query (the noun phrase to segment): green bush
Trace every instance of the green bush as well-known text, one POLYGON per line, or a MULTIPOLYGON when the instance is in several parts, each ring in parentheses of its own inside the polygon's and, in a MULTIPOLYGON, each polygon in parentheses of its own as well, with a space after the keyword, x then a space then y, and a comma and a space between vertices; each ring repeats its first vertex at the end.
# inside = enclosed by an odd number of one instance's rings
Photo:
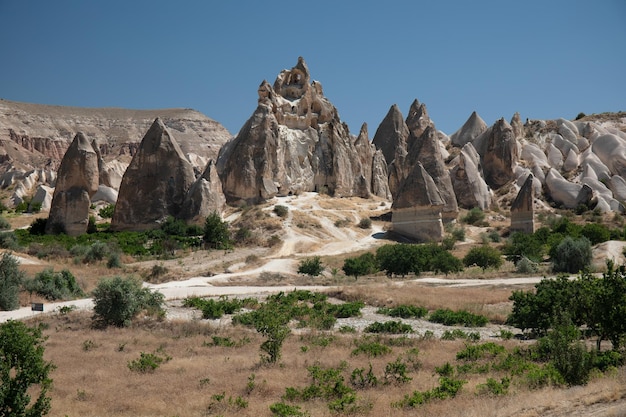
POLYGON ((359 228, 364 229, 370 229, 372 225, 372 222, 370 218, 363 218, 359 221, 358 226, 359 228))
POLYGON ((6 251, 0 259, 0 309, 5 311, 19 309, 19 295, 20 287, 25 278, 23 272, 19 268, 19 264, 15 257, 6 251))
POLYGON ((511 234, 503 248, 503 252, 506 256, 507 260, 514 262, 516 265, 523 258, 527 258, 534 262, 541 262, 545 253, 545 246, 549 233, 548 229, 544 229, 533 234, 518 232, 511 234))
POLYGON ((28 292, 40 295, 50 301, 57 300, 68 300, 83 297, 85 294, 77 283, 75 277, 70 271, 65 269, 60 272, 55 272, 51 267, 41 272, 36 274, 32 280, 25 280, 24 287, 28 292))
POLYGON ((455 397, 462 387, 467 382, 455 378, 442 376, 439 380, 439 386, 427 391, 415 391, 410 395, 405 395, 404 399, 398 402, 391 404, 395 407, 400 408, 415 407, 426 403, 434 399, 446 399, 455 397))
POLYGON ((312 277, 319 276, 323 272, 324 268, 319 256, 315 256, 315 257, 304 259, 300 261, 297 272, 304 275, 308 275, 312 277))
POLYGON ((591 264, 592 257, 591 244, 586 237, 575 239, 568 236, 561 241, 557 246, 553 247, 550 253, 552 260, 552 267, 554 272, 560 272, 577 273, 588 268, 591 264))
POLYGON ((110 325, 121 327, 130 325, 131 321, 135 317, 142 311, 146 311, 148 314, 160 316, 163 312, 162 305, 164 301, 164 296, 160 293, 147 288, 143 288, 141 282, 132 278, 124 278, 118 276, 100 281, 93 293, 94 305, 94 321, 98 324, 104 326, 110 325))
POLYGON ((130 361, 127 366, 131 371, 141 373, 151 373, 155 371, 162 363, 167 361, 171 358, 161 356, 154 353, 148 353, 140 352, 140 358, 130 361))
POLYGON ((115 204, 109 204, 98 211, 99 216, 103 218, 104 219, 108 219, 112 218, 115 210, 115 204))
POLYGON ((463 264, 468 267, 475 265, 481 267, 483 271, 489 268, 499 269, 503 262, 500 251, 490 246, 484 245, 483 246, 475 247, 470 250, 463 259, 463 264))
POLYGON ((538 265, 534 262, 524 256, 517 262, 516 267, 516 272, 519 273, 525 274, 536 273, 538 270, 538 265))
POLYGON ((349 258, 345 259, 344 264, 342 268, 343 272, 348 276, 354 276, 357 280, 358 277, 375 273, 377 270, 377 263, 375 257, 372 253, 366 253, 357 257, 349 258))
POLYGON ((488 319, 484 316, 474 314, 464 310, 454 311, 447 309, 439 309, 430 314, 428 320, 432 322, 438 323, 449 326, 458 325, 462 325, 466 327, 483 327, 488 323, 488 319))
POLYGON ((407 364, 402 359, 402 357, 398 357, 396 361, 387 363, 385 367, 384 377, 385 383, 404 384, 409 382, 413 379, 407 375, 407 364))
POLYGON ((475 345, 468 345, 461 351, 457 352, 456 357, 457 360, 472 361, 476 361, 484 358, 488 356, 491 357, 495 357, 506 352, 506 349, 502 346, 492 342, 488 342, 483 344, 475 345))
POLYGON ((221 216, 215 212, 206 217, 204 228, 203 241, 208 247, 216 249, 228 249, 232 246, 230 236, 228 222, 222 221, 221 216))
POLYGON ((479 384, 477 387, 477 391, 479 395, 483 395, 500 396, 507 395, 511 380, 507 377, 504 377, 499 381, 493 378, 488 378, 485 384, 479 384))
POLYGON ((426 308, 418 306, 408 305, 399 305, 392 308, 379 308, 377 311, 378 314, 383 314, 388 315, 392 317, 409 318, 421 318, 425 316, 428 312, 426 308))
POLYGON ((10 320, 0 325, 0 416, 38 417, 48 414, 51 408, 51 399, 47 396, 53 382, 49 375, 56 367, 44 359, 44 344, 45 339, 40 328, 32 328, 20 321, 10 320))
POLYGON ((11 228, 11 226, 9 222, 2 216, 0 216, 0 230, 6 230, 11 228))
POLYGON ((485 213, 478 207, 473 207, 475 208, 470 209, 468 213, 460 219, 464 222, 464 223, 472 225, 478 225, 480 224, 484 221, 485 217, 485 213))
POLYGON ((379 322, 374 322, 368 325, 364 330, 365 332, 370 333, 381 333, 400 334, 413 333, 413 328, 409 325, 403 323, 399 321, 388 321, 383 323, 379 322))
POLYGON ((375 341, 370 341, 369 339, 365 339, 360 341, 355 342, 357 347, 350 353, 354 356, 364 354, 370 357, 376 357, 388 354, 391 352, 391 348, 387 346, 375 341))
POLYGON ((289 210, 290 209, 286 206, 282 205, 275 205, 273 209, 274 213, 279 217, 283 218, 287 217, 289 210))
POLYGON ((18 240, 16 236, 13 232, 0 232, 0 248, 12 250, 18 250, 20 247, 18 240))
POLYGON ((273 417, 307 417, 311 414, 305 411, 302 411, 300 407, 295 405, 289 405, 282 402, 279 403, 274 403, 269 406, 270 411, 273 413, 273 417))

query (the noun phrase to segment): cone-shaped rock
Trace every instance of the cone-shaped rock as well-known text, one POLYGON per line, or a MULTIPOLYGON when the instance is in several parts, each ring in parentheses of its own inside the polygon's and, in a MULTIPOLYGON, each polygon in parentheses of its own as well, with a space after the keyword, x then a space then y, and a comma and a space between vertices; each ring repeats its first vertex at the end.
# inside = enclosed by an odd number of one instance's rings
POLYGON ((321 83, 315 81, 311 82, 308 68, 301 56, 296 66, 279 74, 273 86, 264 81, 258 89, 258 107, 233 141, 225 146, 218 159, 218 165, 225 195, 228 203, 235 204, 242 202, 257 203, 277 195, 286 195, 303 191, 325 191, 334 196, 353 196, 368 197, 371 192, 371 185, 366 178, 371 178, 371 160, 364 167, 361 162, 366 156, 360 156, 354 144, 355 140, 344 123, 339 118, 337 110, 323 94, 321 83))
POLYGON ((46 233, 64 232, 72 237, 85 233, 88 225, 91 196, 97 191, 99 182, 98 156, 92 145, 82 133, 78 133, 63 157, 58 171, 56 184, 46 228, 46 233))
POLYGON ((516 112, 512 118, 510 124, 513 131, 514 136, 517 140, 524 137, 524 126, 521 121, 521 118, 519 112, 516 112))
POLYGON ((124 175, 121 183, 117 202, 111 224, 111 229, 115 231, 130 230, 139 231, 159 227, 159 222, 170 216, 177 217, 181 209, 186 193, 195 179, 192 165, 187 160, 177 142, 161 120, 157 118, 143 138, 138 149, 124 175))
POLYGON ((499 119, 495 124, 487 140, 486 152, 483 156, 483 168, 486 182, 492 189, 497 189, 514 179, 514 167, 517 163, 518 159, 518 149, 517 142, 512 127, 503 119, 499 119))
POLYGON ((488 126, 475 110, 461 128, 450 136, 451 141, 454 146, 463 147, 466 143, 471 142, 487 130, 488 126))
POLYGON ((411 141, 422 136, 425 131, 429 128, 434 128, 434 124, 430 118, 425 104, 421 103, 416 99, 412 103, 406 120, 406 124, 409 130, 410 134, 409 138, 407 138, 407 148, 410 148, 412 145, 411 141))
POLYGON ((459 206, 468 209, 478 207, 484 211, 490 207, 491 201, 491 194, 488 187, 483 178, 480 162, 480 157, 474 148, 471 142, 463 146, 459 158, 458 164, 451 170, 450 175, 453 187, 459 206))
POLYGON ((409 134, 409 130, 404 120, 402 113, 396 104, 394 104, 380 124, 375 134, 372 142, 377 148, 381 150, 388 165, 392 163, 396 155, 396 149, 401 148, 406 149, 406 141, 409 134))
POLYGON ((450 174, 445 165, 441 151, 439 137, 435 127, 431 122, 418 138, 414 138, 414 131, 419 133, 420 129, 411 130, 408 141, 412 144, 407 160, 413 163, 419 161, 432 178, 440 193, 444 201, 443 214, 444 221, 456 219, 458 212, 458 204, 452 184, 450 174))
POLYGON ((394 232, 421 242, 428 241, 441 241, 443 234, 443 226, 441 213, 445 202, 433 180, 419 161, 403 183, 397 200, 393 202, 392 223, 394 232))
POLYGON ((534 198, 533 175, 529 174, 526 179, 517 196, 511 205, 511 222, 510 231, 513 232, 534 233, 535 229, 534 218, 534 198))
POLYGON ((221 214, 224 208, 226 202, 222 190, 222 186, 213 160, 210 160, 201 176, 191 186, 185 198, 179 217, 187 222, 196 224, 203 225, 206 217, 214 212, 221 214))

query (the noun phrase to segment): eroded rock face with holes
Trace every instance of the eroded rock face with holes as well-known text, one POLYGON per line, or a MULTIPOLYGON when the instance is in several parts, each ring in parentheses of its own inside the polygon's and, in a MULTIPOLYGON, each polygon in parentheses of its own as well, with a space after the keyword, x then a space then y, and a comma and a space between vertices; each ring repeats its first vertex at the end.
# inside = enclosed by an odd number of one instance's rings
POLYGON ((279 74, 272 87, 266 80, 258 88, 258 105, 254 113, 241 129, 237 136, 221 150, 217 165, 227 201, 231 204, 260 202, 275 196, 294 194, 305 191, 325 192, 338 197, 358 196, 366 198, 372 195, 373 189, 385 199, 389 193, 378 183, 373 187, 374 173, 386 170, 380 158, 374 158, 375 150, 366 137, 358 139, 351 135, 346 124, 342 123, 336 109, 324 95, 321 83, 311 80, 309 70, 304 60, 300 57, 296 66, 279 74))

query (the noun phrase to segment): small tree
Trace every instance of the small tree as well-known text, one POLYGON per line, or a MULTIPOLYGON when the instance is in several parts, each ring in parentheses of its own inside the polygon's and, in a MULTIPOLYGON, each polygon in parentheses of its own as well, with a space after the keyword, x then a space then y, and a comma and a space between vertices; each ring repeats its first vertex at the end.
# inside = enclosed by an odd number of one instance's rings
POLYGON ((553 271, 560 272, 577 273, 589 267, 591 263, 592 256, 591 245, 586 237, 575 239, 567 235, 559 244, 552 248, 550 252, 552 259, 553 271))
POLYGON ((432 268, 435 273, 439 272, 443 273, 447 276, 451 272, 459 272, 463 270, 463 265, 460 259, 457 258, 449 252, 445 250, 442 250, 435 255, 430 261, 432 268))
POLYGON ((485 218, 485 214, 479 207, 475 207, 470 210, 469 211, 461 220, 465 223, 473 225, 477 225, 483 222, 485 218))
POLYGON ((314 257, 302 260, 299 264, 298 271, 299 274, 303 274, 311 276, 311 277, 318 276, 323 272, 324 268, 321 261, 319 256, 314 257))
POLYGON ((496 249, 490 246, 484 245, 472 248, 463 259, 463 264, 467 267, 475 265, 480 267, 484 270, 491 267, 497 269, 503 264, 501 253, 496 249))
POLYGON ((354 276, 355 280, 360 276, 374 273, 377 269, 376 260, 373 254, 368 252, 358 257, 350 258, 345 259, 342 269, 345 274, 349 276, 354 276))
POLYGON ((164 298, 163 294, 146 288, 142 288, 141 282, 132 278, 124 278, 117 276, 113 278, 102 280, 93 292, 94 304, 94 320, 99 324, 104 326, 111 325, 119 327, 124 327, 130 325, 131 321, 135 317, 142 311, 146 311, 150 314, 161 314, 164 298))
POLYGON ((47 395, 48 391, 52 384, 49 374, 54 368, 53 364, 44 360, 44 338, 39 328, 31 328, 19 321, 9 321, 0 325, 0 416, 25 417, 37 417, 46 415, 50 410, 50 399, 47 395), (31 395, 36 395, 38 391, 35 401, 31 401, 31 395))
POLYGON ((231 242, 228 222, 222 220, 220 216, 216 211, 206 217, 204 228, 203 240, 209 247, 217 249, 229 249, 231 246, 231 242))
POLYGON ((19 308, 19 296, 20 286, 24 278, 24 273, 19 270, 19 265, 16 259, 10 253, 5 252, 0 259, 0 309, 5 310, 14 310, 19 308))

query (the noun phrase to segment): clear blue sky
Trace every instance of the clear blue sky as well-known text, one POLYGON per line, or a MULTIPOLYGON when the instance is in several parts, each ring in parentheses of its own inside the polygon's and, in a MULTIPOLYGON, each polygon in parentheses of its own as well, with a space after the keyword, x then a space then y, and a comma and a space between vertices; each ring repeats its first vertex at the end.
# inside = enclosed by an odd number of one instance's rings
POLYGON ((524 118, 573 118, 580 112, 626 111, 626 0, 436 1, 281 1, 39 0, 0 0, 0 98, 34 103, 94 107, 117 107, 143 109, 182 107, 195 109, 220 122, 234 135, 256 108, 257 88, 264 78, 272 83, 279 72, 296 64, 298 56, 304 56, 314 79, 322 83, 325 94, 337 108, 341 118, 355 135, 364 121, 368 123, 370 139, 392 104, 397 103, 405 116, 414 98, 425 104, 438 128, 449 134, 457 130, 475 109, 489 125, 504 116, 508 121, 516 110, 524 118))

